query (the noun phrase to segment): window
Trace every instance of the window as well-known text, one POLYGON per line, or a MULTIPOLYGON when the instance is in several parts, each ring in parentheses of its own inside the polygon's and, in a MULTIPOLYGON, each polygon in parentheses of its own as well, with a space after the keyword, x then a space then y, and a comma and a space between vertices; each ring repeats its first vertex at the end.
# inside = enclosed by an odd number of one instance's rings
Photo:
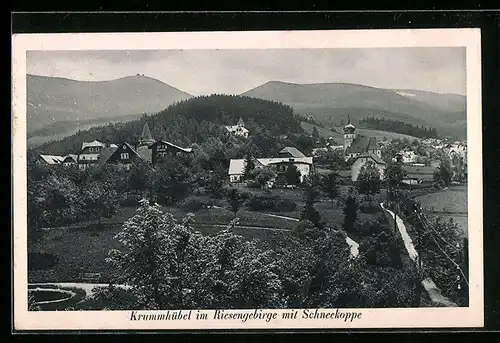
POLYGON ((121 159, 124 160, 129 159, 129 153, 121 153, 121 159))

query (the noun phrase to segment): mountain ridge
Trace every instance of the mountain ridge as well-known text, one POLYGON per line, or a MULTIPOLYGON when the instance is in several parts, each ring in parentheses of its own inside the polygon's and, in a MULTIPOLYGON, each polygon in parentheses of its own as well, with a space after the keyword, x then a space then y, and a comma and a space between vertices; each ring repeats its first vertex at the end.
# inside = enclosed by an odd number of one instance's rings
POLYGON ((28 132, 36 131, 57 121, 101 119, 112 117, 145 113, 150 114, 156 113, 181 100, 192 98, 191 94, 182 91, 161 81, 148 76, 134 75, 106 81, 83 81, 66 78, 27 74, 27 100, 28 132))
POLYGON ((466 97, 458 94, 444 94, 418 90, 406 89, 386 89, 349 83, 313 83, 301 84, 279 81, 269 81, 240 94, 247 96, 285 103, 293 107, 296 112, 305 115, 311 115, 319 122, 329 125, 341 125, 347 118, 347 114, 352 111, 351 120, 357 121, 364 117, 369 115, 406 122, 414 125, 435 127, 441 135, 449 135, 463 137, 466 133, 466 97))

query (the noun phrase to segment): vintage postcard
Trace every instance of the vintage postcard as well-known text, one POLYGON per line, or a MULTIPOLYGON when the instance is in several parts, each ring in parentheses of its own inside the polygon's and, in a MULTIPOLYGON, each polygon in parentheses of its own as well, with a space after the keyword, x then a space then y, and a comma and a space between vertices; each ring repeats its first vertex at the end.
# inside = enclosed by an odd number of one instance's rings
POLYGON ((481 327, 483 323, 483 264, 481 82, 480 29, 414 29, 392 30, 58 34, 21 34, 13 36, 13 173, 14 325, 16 330, 157 330, 339 328, 422 328, 481 327))

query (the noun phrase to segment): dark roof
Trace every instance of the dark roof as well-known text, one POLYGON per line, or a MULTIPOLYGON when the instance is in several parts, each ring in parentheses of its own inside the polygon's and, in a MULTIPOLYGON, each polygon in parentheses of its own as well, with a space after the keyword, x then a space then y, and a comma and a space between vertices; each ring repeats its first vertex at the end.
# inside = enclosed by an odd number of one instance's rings
POLYGON ((294 147, 285 147, 278 153, 281 154, 289 154, 293 157, 299 158, 306 157, 305 155, 296 148, 294 147))
POLYGON ((189 153, 193 151, 193 150, 194 149, 190 148, 181 147, 172 143, 161 139, 154 142, 149 148, 152 148, 153 145, 157 145, 161 144, 168 145, 182 151, 189 153))
POLYGON ((101 165, 105 164, 112 155, 118 148, 116 147, 103 147, 101 150, 101 152, 98 159, 98 164, 101 165))
POLYGON ((354 161, 360 158, 370 158, 374 160, 377 164, 386 164, 381 158, 374 154, 370 153, 363 153, 359 155, 354 159, 354 161))
POLYGON ((359 136, 358 136, 346 150, 347 153, 360 153, 367 152, 370 150, 375 150, 379 149, 375 137, 359 136))

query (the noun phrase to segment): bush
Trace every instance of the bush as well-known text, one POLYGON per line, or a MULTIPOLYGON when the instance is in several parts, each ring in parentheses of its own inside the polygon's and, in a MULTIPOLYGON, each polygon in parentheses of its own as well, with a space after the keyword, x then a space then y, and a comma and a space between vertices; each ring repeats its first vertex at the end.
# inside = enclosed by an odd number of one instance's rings
POLYGON ((48 253, 32 252, 34 253, 28 253, 28 270, 43 270, 50 269, 57 265, 59 261, 59 257, 55 255, 48 253))
POLYGON ((246 186, 249 188, 254 189, 259 189, 261 188, 261 184, 258 181, 254 180, 249 180, 246 182, 246 186))
POLYGON ((202 209, 207 207, 211 204, 210 203, 209 201, 199 197, 196 197, 192 196, 194 197, 189 197, 184 200, 180 203, 179 202, 178 207, 186 211, 192 212, 196 212, 202 210, 202 209))
POLYGON ((139 204, 139 202, 142 198, 142 196, 133 194, 134 195, 128 195, 122 196, 120 200, 119 201, 120 206, 125 207, 131 207, 138 206, 139 204))
POLYGON ((360 204, 359 207, 360 212, 364 213, 373 214, 381 211, 381 209, 378 203, 371 201, 365 201, 360 204))
POLYGON ((252 194, 246 202, 247 207, 251 210, 256 211, 266 211, 283 212, 287 212, 292 211, 296 209, 296 203, 288 199, 283 198, 278 195, 268 194, 252 194))
POLYGON ((274 207, 277 212, 289 212, 293 211, 297 208, 297 204, 291 200, 287 199, 281 199, 276 202, 274 207))

